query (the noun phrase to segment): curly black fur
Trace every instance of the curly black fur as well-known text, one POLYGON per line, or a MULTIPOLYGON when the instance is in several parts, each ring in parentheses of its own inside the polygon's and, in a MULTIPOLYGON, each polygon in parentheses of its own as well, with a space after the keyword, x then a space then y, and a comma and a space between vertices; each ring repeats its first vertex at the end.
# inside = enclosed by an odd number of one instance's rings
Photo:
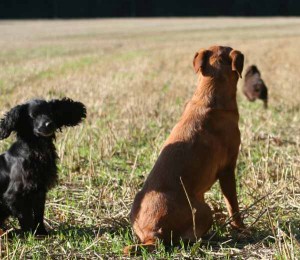
POLYGON ((18 218, 22 230, 34 232, 38 235, 46 235, 47 233, 43 223, 45 202, 47 191, 55 185, 58 179, 56 162, 58 158, 54 144, 55 132, 65 126, 74 126, 80 123, 86 116, 86 108, 82 103, 74 101, 70 99, 65 98, 61 100, 52 100, 48 102, 44 100, 33 100, 21 105, 19 105, 11 109, 0 122, 0 139, 6 139, 14 130, 17 138, 16 142, 12 144, 8 151, 0 155, 0 228, 7 217, 12 216, 18 218))

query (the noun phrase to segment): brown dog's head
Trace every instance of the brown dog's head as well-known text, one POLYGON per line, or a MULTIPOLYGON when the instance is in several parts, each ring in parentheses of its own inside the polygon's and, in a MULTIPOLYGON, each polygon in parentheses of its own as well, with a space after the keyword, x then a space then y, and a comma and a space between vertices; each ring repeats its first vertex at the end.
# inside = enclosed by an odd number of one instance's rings
POLYGON ((213 46, 208 49, 202 49, 195 54, 193 62, 195 73, 201 72, 204 77, 208 76, 209 77, 219 78, 222 79, 226 78, 235 79, 241 78, 243 68, 244 60, 244 55, 240 51, 234 50, 229 47, 217 46, 213 46))

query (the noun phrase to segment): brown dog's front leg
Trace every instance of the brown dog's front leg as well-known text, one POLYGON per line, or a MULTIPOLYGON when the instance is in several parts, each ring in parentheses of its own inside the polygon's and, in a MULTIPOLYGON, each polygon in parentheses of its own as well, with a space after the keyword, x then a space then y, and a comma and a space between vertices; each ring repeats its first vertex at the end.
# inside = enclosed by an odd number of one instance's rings
POLYGON ((223 172, 219 175, 219 180, 222 192, 224 196, 227 209, 229 213, 229 216, 232 217, 231 226, 238 229, 245 229, 242 219, 239 212, 238 200, 237 199, 236 184, 234 170, 227 171, 223 172))

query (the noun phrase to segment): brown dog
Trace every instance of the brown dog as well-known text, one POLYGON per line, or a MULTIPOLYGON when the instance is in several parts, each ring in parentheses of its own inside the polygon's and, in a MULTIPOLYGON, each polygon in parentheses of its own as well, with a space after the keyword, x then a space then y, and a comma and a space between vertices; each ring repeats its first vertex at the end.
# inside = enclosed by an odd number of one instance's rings
MULTIPOLYGON (((193 63, 195 72, 199 74, 199 83, 194 95, 187 105, 181 118, 166 141, 162 150, 142 189, 135 197, 132 208, 130 218, 134 230, 141 242, 140 246, 144 246, 153 249, 157 238, 161 239, 166 243, 177 242, 181 239, 185 241, 195 241, 206 233, 212 225, 212 212, 209 206, 204 202, 204 193, 209 190, 214 183, 219 179, 229 214, 232 218, 231 225, 239 229, 244 227, 239 211, 234 173, 240 144, 240 134, 238 126, 239 117, 236 99, 237 81, 242 72, 244 57, 240 52, 229 47, 214 46, 196 53, 193 63)), ((129 253, 136 246, 129 246, 124 249, 124 253, 129 253)))
POLYGON ((268 104, 268 90, 264 82, 261 77, 261 73, 255 65, 252 65, 248 67, 246 71, 244 84, 243 88, 243 92, 248 99, 250 101, 254 101, 257 99, 261 99, 264 103, 264 107, 267 108, 268 104))

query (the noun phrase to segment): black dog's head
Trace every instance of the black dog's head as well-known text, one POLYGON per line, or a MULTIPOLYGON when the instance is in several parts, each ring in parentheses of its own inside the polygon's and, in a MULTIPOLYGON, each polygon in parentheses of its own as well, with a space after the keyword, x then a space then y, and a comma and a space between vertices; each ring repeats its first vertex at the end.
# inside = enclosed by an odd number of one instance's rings
POLYGON ((67 98, 60 100, 52 100, 48 102, 44 100, 38 100, 36 99, 15 107, 10 110, 0 122, 0 139, 8 138, 12 131, 16 132, 18 136, 27 137, 35 136, 36 137, 53 137, 56 130, 64 126, 74 126, 80 123, 86 116, 86 107, 81 103, 67 98))

